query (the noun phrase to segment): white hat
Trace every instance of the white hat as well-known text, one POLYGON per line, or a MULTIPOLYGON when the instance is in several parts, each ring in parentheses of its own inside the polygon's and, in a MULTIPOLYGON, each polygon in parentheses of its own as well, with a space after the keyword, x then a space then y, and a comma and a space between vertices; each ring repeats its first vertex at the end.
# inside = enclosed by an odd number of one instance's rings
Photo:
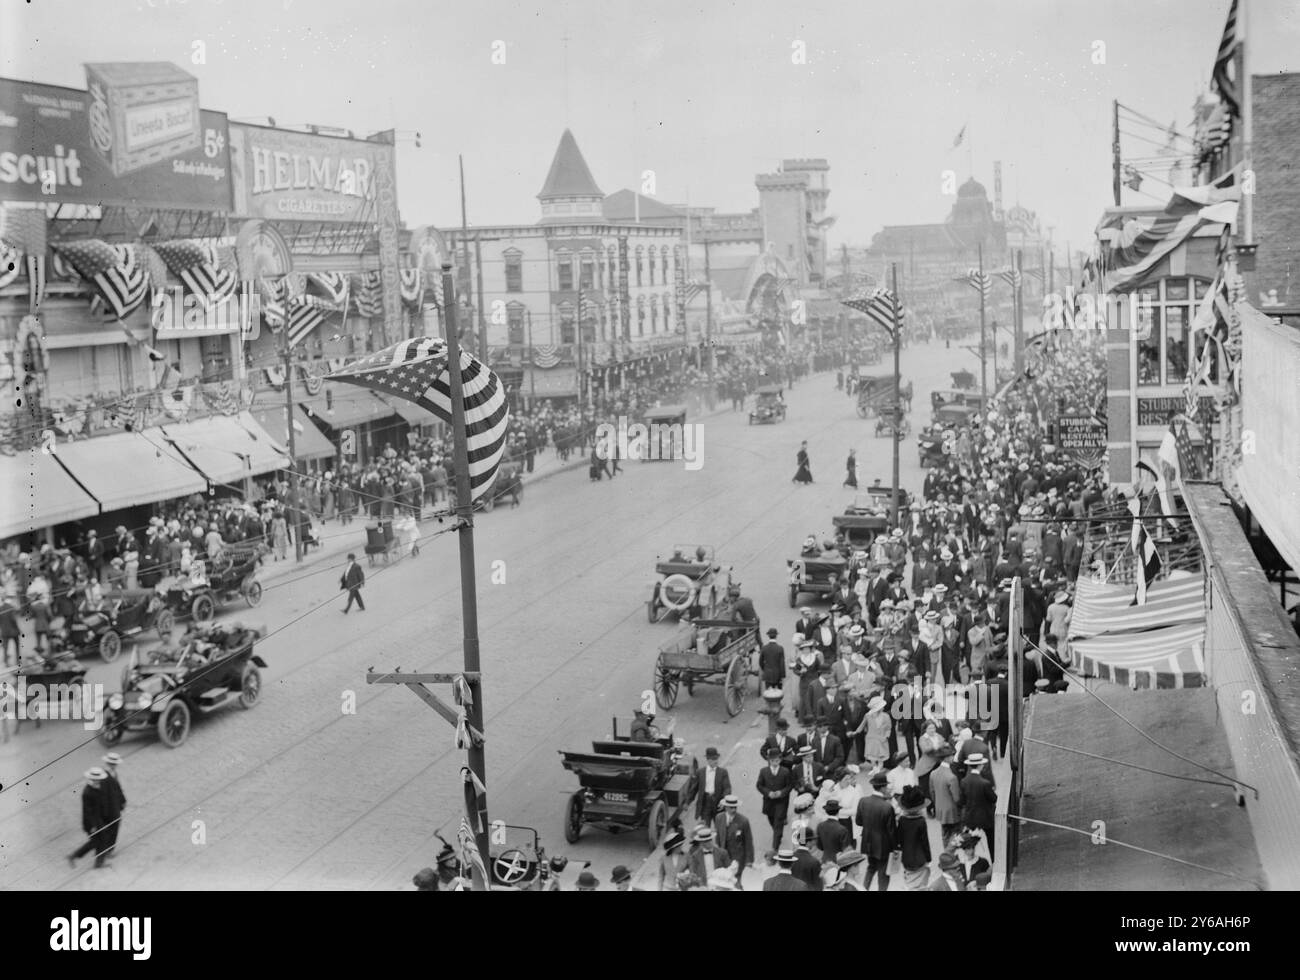
POLYGON ((946 548, 943 548, 940 553, 940 558, 945 561, 952 560, 954 556, 952 551, 946 548))
POLYGON ((102 767, 93 767, 84 773, 84 777, 89 781, 101 781, 107 778, 107 773, 102 767))
POLYGON ((121 765, 122 758, 117 752, 109 752, 102 757, 102 761, 108 765, 113 766, 121 765))

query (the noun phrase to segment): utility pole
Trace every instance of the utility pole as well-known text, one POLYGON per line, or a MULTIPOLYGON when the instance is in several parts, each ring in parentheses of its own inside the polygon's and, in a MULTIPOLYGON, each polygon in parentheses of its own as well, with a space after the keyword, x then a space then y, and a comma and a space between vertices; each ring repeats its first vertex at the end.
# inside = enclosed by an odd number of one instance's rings
POLYGON ((707 385, 708 403, 712 408, 715 388, 714 382, 716 363, 712 334, 713 311, 710 254, 709 248, 710 242, 708 236, 703 237, 705 261, 706 310, 705 341, 707 349, 707 385))
POLYGON ((485 311, 483 277, 483 266, 481 248, 481 235, 476 232, 475 241, 476 280, 478 328, 478 340, 479 356, 485 365, 489 365, 489 357, 487 323, 485 316, 485 311))
POLYGON ((460 190, 462 214, 462 238, 463 284, 464 294, 467 298, 466 309, 468 321, 472 326, 472 318, 468 298, 471 286, 470 274, 471 264, 470 265, 465 185, 463 166, 463 156, 458 155, 458 160, 460 180, 460 190))
POLYGON ((281 348, 280 352, 285 372, 285 407, 288 445, 290 461, 290 492, 292 503, 290 511, 293 521, 292 529, 296 562, 301 563, 303 556, 300 513, 301 499, 299 488, 297 469, 293 391, 293 371, 292 354, 289 344, 289 330, 287 321, 280 330, 281 348))
POLYGON ((1119 105, 1118 100, 1113 100, 1112 150, 1112 184, 1114 204, 1117 208, 1121 205, 1121 154, 1119 120, 1119 105))
POLYGON ((535 373, 533 361, 533 340, 531 310, 527 308, 525 311, 528 335, 528 356, 530 388, 530 411, 534 407, 536 399, 535 380, 535 373))
POLYGON ((1023 253, 1022 249, 1017 249, 1015 267, 1017 272, 1015 298, 1015 368, 1016 376, 1020 377, 1024 370, 1024 351, 1023 290, 1024 277, 1023 268, 1023 253))
POLYGON ((978 246, 979 265, 980 329, 981 341, 980 345, 981 377, 981 384, 982 400, 987 403, 988 392, 987 377, 987 343, 985 290, 982 242, 978 246))
POLYGON ((901 397, 901 326, 900 317, 902 304, 898 291, 897 263, 892 263, 891 268, 892 289, 894 294, 893 311, 894 401, 893 452, 893 479, 891 499, 891 508, 893 528, 900 527, 899 507, 900 457, 900 433, 903 416, 901 397))

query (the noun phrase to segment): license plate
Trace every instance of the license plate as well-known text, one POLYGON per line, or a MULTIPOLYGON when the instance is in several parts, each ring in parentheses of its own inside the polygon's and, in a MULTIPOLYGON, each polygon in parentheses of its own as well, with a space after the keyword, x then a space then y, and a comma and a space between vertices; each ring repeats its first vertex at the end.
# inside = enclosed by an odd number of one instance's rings
POLYGON ((627 793, 607 792, 602 795, 605 800, 617 802, 626 802, 630 799, 627 793))

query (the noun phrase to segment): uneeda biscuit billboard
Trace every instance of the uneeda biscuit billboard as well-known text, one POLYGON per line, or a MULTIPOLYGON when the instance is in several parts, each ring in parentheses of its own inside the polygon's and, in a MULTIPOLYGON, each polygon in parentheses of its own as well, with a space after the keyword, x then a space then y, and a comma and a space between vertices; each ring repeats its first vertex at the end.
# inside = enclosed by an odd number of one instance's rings
MULTIPOLYGON (((0 79, 0 200, 57 203, 80 203, 230 213, 232 201, 226 115, 194 108, 197 93, 182 97, 184 74, 178 68, 167 86, 140 85, 99 89, 101 99, 76 89, 0 79)), ((124 84, 130 77, 119 71, 100 76, 124 84)), ((97 68, 131 66, 87 66, 97 68)))

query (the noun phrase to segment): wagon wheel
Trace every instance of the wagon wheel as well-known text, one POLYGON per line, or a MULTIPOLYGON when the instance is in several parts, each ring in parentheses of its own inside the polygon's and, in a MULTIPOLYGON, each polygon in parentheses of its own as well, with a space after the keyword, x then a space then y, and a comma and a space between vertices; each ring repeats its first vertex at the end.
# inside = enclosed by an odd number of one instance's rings
POLYGON ((106 662, 112 663, 121 654, 121 637, 114 629, 110 628, 100 637, 99 648, 100 656, 106 662))
POLYGON ((732 659, 727 668, 725 684, 725 699, 726 709, 729 717, 734 717, 740 714, 743 709, 746 692, 746 684, 748 673, 748 658, 742 654, 737 654, 732 659))
POLYGON ((160 739, 170 748, 179 747, 186 739, 189 733, 191 717, 188 707, 182 700, 171 700, 160 714, 157 721, 157 729, 160 739))
POLYGON ((658 847, 667 829, 668 821, 668 815, 667 806, 664 800, 660 799, 655 801, 652 805, 649 814, 647 827, 650 847, 653 849, 658 847))
POLYGON ((168 608, 164 608, 158 612, 155 618, 155 627, 160 639, 165 639, 174 627, 175 620, 174 613, 168 608))
POLYGON ((204 593, 197 596, 192 602, 190 611, 193 618, 196 622, 207 624, 215 617, 215 604, 211 595, 204 593))
POLYGON ((261 583, 254 579, 247 579, 244 584, 241 591, 246 602, 250 607, 255 607, 259 605, 262 599, 263 591, 263 587, 261 583))
POLYGON ((660 707, 666 710, 672 708, 677 699, 680 683, 680 673, 663 665, 662 658, 656 663, 654 686, 656 701, 660 707))
POLYGON ((583 825, 583 791, 575 791, 570 797, 566 806, 565 823, 565 838, 568 843, 572 844, 577 842, 581 833, 583 825))

